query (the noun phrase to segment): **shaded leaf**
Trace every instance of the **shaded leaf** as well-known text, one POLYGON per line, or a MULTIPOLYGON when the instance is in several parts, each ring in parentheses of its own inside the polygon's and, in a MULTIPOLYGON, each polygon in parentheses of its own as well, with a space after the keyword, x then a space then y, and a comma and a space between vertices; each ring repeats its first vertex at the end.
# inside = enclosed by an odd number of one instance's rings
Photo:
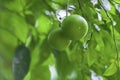
POLYGON ((84 55, 83 48, 84 50, 83 45, 81 42, 75 42, 77 43, 72 43, 71 46, 73 45, 73 50, 72 48, 70 53, 68 54, 71 54, 67 56, 70 58, 70 61, 77 65, 80 65, 82 61, 82 56, 84 55))
POLYGON ((41 64, 45 62, 43 61, 46 61, 49 57, 51 52, 47 39, 47 37, 42 43, 40 47, 38 48, 40 48, 39 57, 39 63, 41 64))
POLYGON ((116 73, 117 72, 117 68, 115 63, 112 63, 106 70, 103 74, 105 76, 110 76, 116 73))
POLYGON ((21 16, 15 13, 9 12, 11 11, 6 10, 2 9, 4 10, 0 9, 0 27, 5 29, 12 33, 12 34, 17 35, 15 36, 23 42, 25 42, 28 31, 28 27, 26 23, 25 22, 24 18, 21 16))
POLYGON ((53 54, 55 54, 56 62, 56 67, 58 74, 60 80, 66 80, 68 75, 70 75, 71 74, 73 70, 73 66, 69 60, 66 52, 60 52, 56 50, 55 51, 54 49, 53 54))
POLYGON ((49 67, 47 66, 38 65, 34 66, 34 67, 30 72, 31 75, 31 79, 29 80, 50 80, 50 74, 49 67))
POLYGON ((35 22, 36 22, 35 16, 31 13, 26 13, 25 15, 25 19, 27 23, 33 26, 35 26, 35 22))
POLYGON ((18 13, 22 12, 23 9, 25 5, 25 0, 0 0, 0 5, 5 8, 9 10, 10 11, 17 12, 15 13, 19 12, 18 13))
POLYGON ((29 49, 24 46, 26 45, 19 45, 16 49, 13 61, 13 68, 14 76, 15 80, 23 80, 27 73, 28 73, 30 64, 30 53, 29 49))

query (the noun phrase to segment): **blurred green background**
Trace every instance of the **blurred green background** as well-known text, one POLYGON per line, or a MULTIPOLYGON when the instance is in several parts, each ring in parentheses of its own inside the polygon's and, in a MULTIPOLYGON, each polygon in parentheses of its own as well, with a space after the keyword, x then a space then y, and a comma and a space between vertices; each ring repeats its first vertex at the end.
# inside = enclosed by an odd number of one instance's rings
POLYGON ((0 80, 14 80, 15 75, 13 73, 13 67, 12 69, 13 60, 16 47, 23 42, 30 51, 31 60, 28 73, 26 75, 24 79, 25 80, 118 80, 120 79, 119 74, 120 76, 120 59, 119 61, 120 55, 120 4, 120 0, 0 0, 0 80), (78 41, 73 41, 69 47, 64 51, 58 51, 54 49, 51 49, 48 42, 47 41, 47 37, 50 32, 54 29, 60 26, 62 21, 65 17, 66 15, 66 11, 70 14, 78 14, 84 17, 87 21, 89 26, 89 30, 87 36, 83 38, 85 39, 81 39, 78 41))

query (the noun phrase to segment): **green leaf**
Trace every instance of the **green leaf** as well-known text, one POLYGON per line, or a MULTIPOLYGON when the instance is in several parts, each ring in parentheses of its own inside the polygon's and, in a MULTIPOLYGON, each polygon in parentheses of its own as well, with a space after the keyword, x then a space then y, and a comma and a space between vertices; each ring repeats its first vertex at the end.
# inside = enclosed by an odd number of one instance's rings
POLYGON ((12 68, 11 65, 11 61, 7 58, 5 57, 7 56, 2 55, 0 51, 0 79, 2 80, 6 80, 10 79, 13 80, 13 75, 11 69, 12 68), (5 76, 8 75, 7 77, 5 76))
POLYGON ((106 56, 110 58, 114 58, 112 57, 115 56, 114 52, 115 54, 115 49, 112 35, 106 30, 101 30, 101 33, 100 34, 102 38, 104 45, 103 56, 106 56), (111 46, 110 47, 110 45, 111 45, 111 46))
POLYGON ((44 15, 40 15, 40 17, 38 17, 37 22, 38 31, 41 33, 43 33, 47 34, 49 30, 53 27, 55 26, 51 26, 52 24, 49 18, 48 18, 44 15))
POLYGON ((109 76, 113 75, 117 72, 117 68, 115 63, 112 63, 106 70, 103 74, 105 76, 109 76))
POLYGON ((49 67, 48 66, 37 65, 35 66, 34 67, 30 72, 31 78, 30 80, 50 80, 50 74, 49 67))
POLYGON ((35 13, 34 14, 38 17, 40 14, 46 12, 44 11, 50 8, 51 7, 47 5, 49 4, 45 3, 49 1, 43 0, 45 1, 41 0, 28 0, 26 1, 27 5, 26 3, 26 9, 31 11, 35 13))
POLYGON ((3 7, 11 11, 21 13, 22 12, 24 7, 26 3, 25 4, 25 0, 0 0, 0 5, 2 5, 2 7, 3 7), (3 4, 1 4, 1 3, 2 3, 3 4))
POLYGON ((119 15, 117 15, 111 14, 112 17, 116 23, 115 27, 116 31, 118 31, 120 35, 120 26, 119 28, 120 24, 119 22, 120 20, 119 16, 120 17, 119 15))
POLYGON ((35 26, 35 22, 36 22, 35 16, 31 13, 26 13, 25 15, 25 19, 27 23, 33 26, 35 26))
POLYGON ((66 0, 53 0, 53 2, 62 4, 66 4, 67 3, 66 0))
POLYGON ((87 56, 87 60, 88 66, 91 66, 96 62, 97 58, 97 53, 94 49, 94 51, 91 51, 89 50, 86 55, 87 56))
POLYGON ((68 75, 70 75, 71 74, 73 70, 73 66, 69 60, 67 55, 66 52, 60 52, 56 50, 54 50, 53 53, 55 55, 56 61, 56 67, 58 74, 58 75, 60 79, 61 80, 66 80, 68 75))
POLYGON ((13 13, 7 10, 1 9, 0 10, 0 28, 2 28, 7 29, 5 30, 10 32, 10 34, 11 34, 22 41, 23 42, 25 42, 27 36, 28 30, 29 29, 26 23, 25 22, 24 18, 21 16, 15 13, 13 13))
POLYGON ((102 35, 101 37, 100 32, 98 32, 94 31, 95 39, 98 45, 97 45, 96 49, 99 51, 103 51, 104 49, 104 44, 102 39, 102 35), (98 36, 99 36, 99 37, 98 38, 98 36))
POLYGON ((16 47, 17 43, 17 41, 15 37, 5 30, 0 28, 0 73, 2 77, 0 79, 5 80, 9 80, 7 79, 13 80, 13 75, 12 68, 11 64, 12 65, 13 56, 14 52, 14 48, 16 47), (7 77, 5 76, 8 75, 7 77))
POLYGON ((39 63, 41 64, 45 62, 50 56, 51 52, 51 50, 49 46, 47 39, 48 41, 47 37, 42 43, 40 47, 38 48, 40 48, 39 57, 39 63))
POLYGON ((107 24, 108 22, 109 24, 110 20, 106 14, 106 12, 102 9, 99 11, 102 17, 102 19, 104 22, 105 20, 107 24))
POLYGON ((48 59, 51 63, 50 59, 51 57, 51 51, 48 44, 47 39, 46 37, 45 39, 41 40, 41 38, 35 46, 34 44, 34 49, 32 49, 32 53, 31 57, 32 55, 31 59, 32 57, 31 64, 31 69, 34 68, 35 65, 38 64, 44 65, 45 62, 45 65, 49 65, 50 63, 49 64, 48 59), (47 62, 48 62, 48 63, 47 64, 47 62))
POLYGON ((8 32, 10 31, 7 31, 7 30, 0 27, 0 38, 1 36, 0 43, 0 55, 5 56, 5 58, 6 58, 10 61, 11 61, 13 57, 11 56, 13 56, 14 48, 15 48, 17 44, 17 40, 13 35, 8 32), (14 43, 13 44, 13 42, 14 42, 14 43))
POLYGON ((15 1, 12 1, 7 4, 6 5, 6 6, 9 10, 18 12, 22 12, 24 5, 23 6, 22 1, 18 0, 13 0, 15 1))
POLYGON ((72 42, 70 46, 72 47, 73 45, 73 47, 70 52, 71 53, 67 53, 70 54, 68 56, 71 62, 77 65, 79 65, 80 65, 82 61, 82 56, 84 55, 83 48, 84 50, 83 45, 81 42, 74 42, 76 43, 72 42), (79 63, 80 64, 78 64, 78 63, 79 63))
POLYGON ((90 2, 87 2, 87 4, 83 4, 83 8, 82 6, 83 13, 82 11, 84 17, 85 17, 87 21, 92 22, 94 21, 97 16, 97 14, 95 10, 95 7, 94 9, 90 2), (86 6, 89 5, 89 7, 86 6), (88 14, 88 12, 89 12, 89 13, 88 14))
POLYGON ((112 0, 119 3, 120 3, 120 1, 118 0, 112 0))

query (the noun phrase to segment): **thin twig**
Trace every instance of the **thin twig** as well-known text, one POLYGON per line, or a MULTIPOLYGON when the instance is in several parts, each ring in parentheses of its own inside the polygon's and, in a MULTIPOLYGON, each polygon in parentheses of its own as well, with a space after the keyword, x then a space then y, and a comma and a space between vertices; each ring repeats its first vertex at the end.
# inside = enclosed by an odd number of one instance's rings
POLYGON ((69 4, 69 0, 67 0, 66 11, 66 18, 68 16, 68 12, 69 4))

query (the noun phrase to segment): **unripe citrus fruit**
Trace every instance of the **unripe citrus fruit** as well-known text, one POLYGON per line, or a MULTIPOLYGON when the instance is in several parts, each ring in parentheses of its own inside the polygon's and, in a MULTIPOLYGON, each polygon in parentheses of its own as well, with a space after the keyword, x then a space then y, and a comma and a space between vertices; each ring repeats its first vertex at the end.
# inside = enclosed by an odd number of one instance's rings
POLYGON ((87 34, 88 30, 88 26, 87 22, 82 16, 78 15, 71 15, 67 17, 63 20, 62 25, 62 34, 66 37, 67 37, 72 40, 79 40, 80 39, 87 34))
POLYGON ((66 49, 69 45, 71 41, 66 38, 62 36, 61 32, 61 28, 56 28, 55 30, 51 31, 49 35, 48 36, 48 41, 51 47, 56 49, 60 51, 62 51, 66 49))

